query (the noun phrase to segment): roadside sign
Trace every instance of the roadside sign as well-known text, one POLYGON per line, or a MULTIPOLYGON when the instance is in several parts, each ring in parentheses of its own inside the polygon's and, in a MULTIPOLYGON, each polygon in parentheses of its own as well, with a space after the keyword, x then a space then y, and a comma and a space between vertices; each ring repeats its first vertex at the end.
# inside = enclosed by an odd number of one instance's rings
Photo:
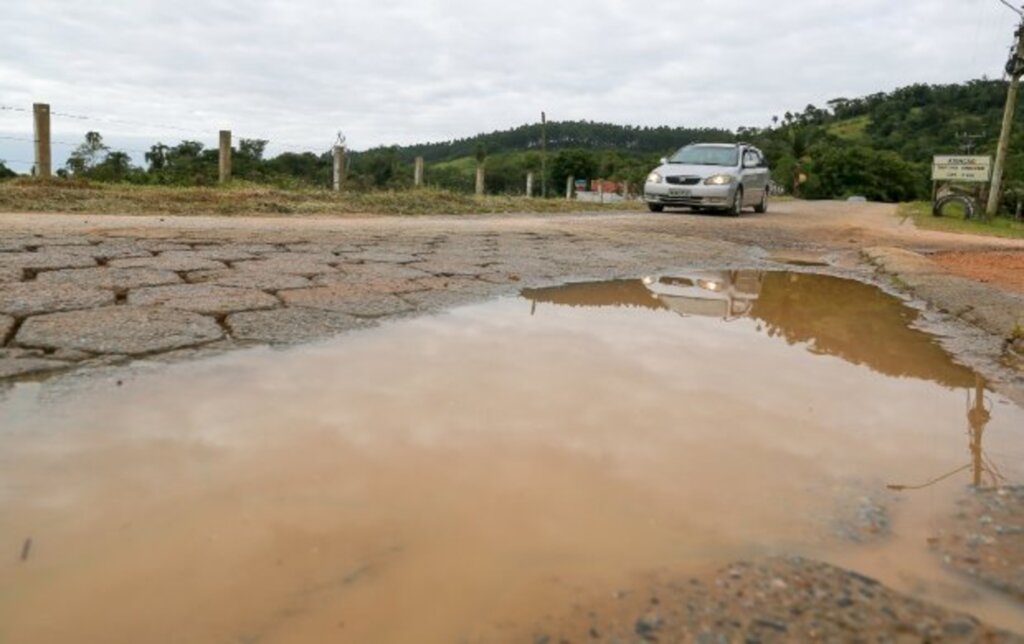
POLYGON ((935 156, 933 162, 932 181, 953 181, 987 183, 991 178, 992 159, 988 156, 935 156))

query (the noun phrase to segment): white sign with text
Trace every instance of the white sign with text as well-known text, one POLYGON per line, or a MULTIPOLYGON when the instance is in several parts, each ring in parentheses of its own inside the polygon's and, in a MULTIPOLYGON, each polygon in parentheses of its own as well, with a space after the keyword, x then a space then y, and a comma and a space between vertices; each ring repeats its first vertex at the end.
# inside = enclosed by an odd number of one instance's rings
POLYGON ((988 156, 935 156, 933 163, 932 181, 988 182, 991 178, 992 159, 988 156))

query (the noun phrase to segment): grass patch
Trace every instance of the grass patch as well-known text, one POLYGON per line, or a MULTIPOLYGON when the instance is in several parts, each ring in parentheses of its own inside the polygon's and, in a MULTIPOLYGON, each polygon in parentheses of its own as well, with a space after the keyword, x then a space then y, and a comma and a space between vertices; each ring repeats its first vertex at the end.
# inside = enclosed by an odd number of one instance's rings
POLYGON ((932 204, 928 202, 913 202, 901 204, 898 211, 899 215, 904 218, 912 218, 917 228, 957 233, 1010 238, 1024 239, 1024 222, 1006 217, 998 217, 990 222, 963 219, 963 211, 955 211, 952 205, 947 210, 947 215, 940 217, 932 216, 932 204))
POLYGON ((863 115, 839 121, 827 126, 827 131, 832 134, 841 139, 854 142, 861 141, 866 138, 866 129, 872 120, 867 115, 863 115))
POLYGON ((500 196, 481 197, 428 188, 402 191, 340 192, 318 189, 287 190, 245 183, 237 183, 215 188, 150 186, 92 183, 80 181, 16 179, 0 183, 0 212, 23 212, 117 214, 222 215, 229 216, 252 215, 333 215, 366 214, 398 215, 597 212, 611 210, 640 210, 645 208, 643 203, 592 204, 566 200, 500 196))

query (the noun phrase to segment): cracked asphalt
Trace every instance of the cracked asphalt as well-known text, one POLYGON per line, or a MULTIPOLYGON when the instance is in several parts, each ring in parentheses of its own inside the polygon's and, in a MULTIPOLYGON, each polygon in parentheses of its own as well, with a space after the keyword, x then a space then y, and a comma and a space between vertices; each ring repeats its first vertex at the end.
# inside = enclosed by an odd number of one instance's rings
POLYGON ((857 255, 864 247, 883 245, 920 251, 1022 249, 1023 243, 920 231, 898 221, 891 206, 869 204, 782 202, 766 215, 747 214, 737 219, 679 212, 657 215, 634 212, 562 216, 540 215, 451 217, 246 218, 48 215, 2 215, 0 228, 0 380, 34 379, 65 370, 125 363, 141 357, 201 354, 255 345, 304 343, 399 316, 413 315, 565 281, 627 277, 692 267, 776 267, 780 264, 820 263, 851 272, 870 270, 857 255))

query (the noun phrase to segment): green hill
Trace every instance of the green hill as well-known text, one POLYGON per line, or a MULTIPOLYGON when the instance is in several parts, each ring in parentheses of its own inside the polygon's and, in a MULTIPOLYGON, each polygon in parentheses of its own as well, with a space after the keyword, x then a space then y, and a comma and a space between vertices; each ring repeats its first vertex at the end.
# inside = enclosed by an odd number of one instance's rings
MULTIPOLYGON (((930 190, 930 165, 933 155, 965 153, 970 142, 974 154, 994 154, 1002 119, 1007 87, 1006 81, 982 79, 960 84, 938 85, 919 84, 860 98, 837 98, 828 102, 828 110, 809 105, 800 113, 787 113, 774 128, 748 130, 747 135, 762 145, 773 163, 774 179, 792 191, 807 197, 824 198, 861 194, 873 199, 899 201, 926 198, 930 190)), ((1024 131, 1019 118, 1007 170, 1008 204, 1024 194, 1024 131)))

